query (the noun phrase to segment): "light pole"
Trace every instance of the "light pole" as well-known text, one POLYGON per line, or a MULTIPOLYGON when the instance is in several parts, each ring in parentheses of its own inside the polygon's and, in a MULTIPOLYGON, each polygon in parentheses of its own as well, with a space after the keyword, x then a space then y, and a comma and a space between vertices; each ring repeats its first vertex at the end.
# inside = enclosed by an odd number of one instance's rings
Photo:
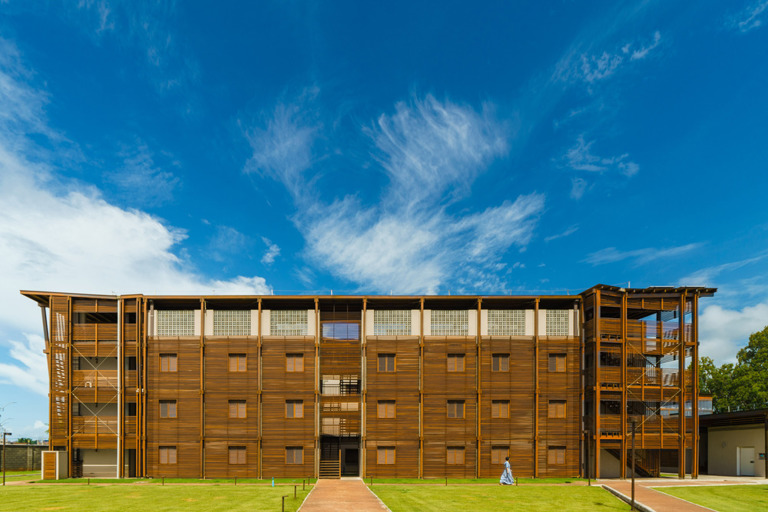
POLYGON ((3 477, 3 481, 2 485, 5 486, 6 478, 6 461, 7 457, 6 448, 6 436, 12 435, 12 433, 6 431, 4 432, 3 433, 3 463, 2 467, 3 477))

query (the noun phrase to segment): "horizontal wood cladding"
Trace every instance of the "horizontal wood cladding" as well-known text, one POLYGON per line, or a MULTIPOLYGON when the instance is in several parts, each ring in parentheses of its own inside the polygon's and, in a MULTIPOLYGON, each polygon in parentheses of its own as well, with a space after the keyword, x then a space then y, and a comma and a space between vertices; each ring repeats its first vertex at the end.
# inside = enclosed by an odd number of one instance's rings
POLYGON ((183 477, 202 477, 201 458, 202 423, 201 366, 201 343, 198 337, 149 338, 147 368, 147 460, 148 476, 183 477), (160 372, 160 354, 176 353, 177 359, 177 372, 160 372), (176 447, 177 460, 175 464, 160 464, 158 452, 161 447, 176 447), (176 418, 160 418, 160 404, 161 400, 176 400, 176 418))
POLYGON ((206 439, 205 446, 205 462, 206 476, 213 478, 258 478, 259 450, 259 441, 243 439, 235 436, 226 439, 214 440, 206 439), (230 448, 240 451, 241 458, 230 456, 230 448), (242 450, 244 450, 244 459, 242 455, 242 450))
POLYGON ((539 383, 539 434, 538 455, 539 477, 577 477, 580 473, 580 446, 581 428, 580 379, 579 368, 580 340, 576 338, 556 337, 541 337, 539 341, 539 357, 538 361, 539 383), (566 367, 564 372, 550 371, 549 355, 566 355, 566 367), (550 401, 565 402, 565 417, 552 417, 550 401), (551 456, 550 449, 562 450, 564 448, 564 458, 551 456))
POLYGON ((418 478, 419 468, 419 444, 418 440, 399 438, 395 440, 389 440, 379 439, 375 441, 368 441, 365 448, 367 461, 366 472, 366 477, 384 478, 418 478), (383 463, 386 459, 382 460, 379 464, 378 453, 379 448, 385 449, 394 448, 394 464, 387 464, 383 463))
POLYGON ((535 390, 534 353, 534 337, 483 337, 481 347, 481 432, 480 475, 484 477, 494 477, 501 473, 499 467, 491 462, 491 447, 508 447, 514 474, 526 477, 534 475, 534 423, 533 419, 535 390), (509 401, 509 418, 492 418, 492 406, 494 401, 509 401), (493 371, 493 355, 502 356, 509 356, 509 371, 493 371))
MULTIPOLYGON (((258 361, 259 351, 257 338, 235 337, 207 337, 205 343, 205 370, 204 368, 206 460, 208 459, 208 446, 212 439, 257 442, 259 434, 259 366, 258 361), (246 361, 244 371, 230 371, 230 354, 245 355, 246 361), (230 417, 230 401, 244 401, 244 417, 230 417)), ((206 475, 213 474, 214 469, 206 463, 206 475)), ((249 449, 247 457, 251 457, 249 449)))
POLYGON ((266 336, 262 337, 262 391, 279 392, 307 391, 313 393, 315 389, 315 358, 314 337, 305 336, 297 337, 266 336), (303 371, 297 372, 287 372, 286 367, 286 354, 303 354, 303 371))

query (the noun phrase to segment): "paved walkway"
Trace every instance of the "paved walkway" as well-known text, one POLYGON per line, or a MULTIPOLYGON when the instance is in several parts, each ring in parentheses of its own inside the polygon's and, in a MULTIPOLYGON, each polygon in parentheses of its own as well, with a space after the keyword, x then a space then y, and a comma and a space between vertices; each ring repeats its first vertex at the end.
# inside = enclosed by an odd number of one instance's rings
POLYGON ((299 510, 303 512, 340 512, 345 511, 368 512, 380 512, 389 510, 368 488, 360 478, 343 478, 339 480, 323 479, 318 480, 316 484, 299 510))
MULTIPOLYGON (((637 502, 652 510, 659 512, 673 511, 678 512, 712 512, 712 509, 691 503, 654 489, 651 487, 697 486, 724 485, 763 484, 766 482, 753 478, 723 477, 710 477, 693 480, 651 479, 636 480, 635 491, 635 498, 637 502)), ((603 480, 599 483, 631 498, 631 480, 603 480)))

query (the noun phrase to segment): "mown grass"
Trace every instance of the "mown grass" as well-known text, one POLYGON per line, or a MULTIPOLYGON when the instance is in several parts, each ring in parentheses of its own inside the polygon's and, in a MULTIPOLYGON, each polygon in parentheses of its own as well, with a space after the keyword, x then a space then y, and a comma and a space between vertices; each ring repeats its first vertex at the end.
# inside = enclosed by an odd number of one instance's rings
POLYGON ((304 491, 298 488, 297 498, 293 499, 293 486, 240 486, 217 484, 204 485, 169 485, 165 486, 145 485, 69 485, 65 486, 49 485, 19 485, 0 487, 0 511, 25 511, 32 512, 55 511, 122 512, 126 510, 135 511, 171 512, 181 510, 188 512, 204 511, 219 512, 261 512, 281 510, 281 496, 287 495, 285 511, 296 511, 309 491, 309 487, 304 491))
MULTIPOLYGON (((6 471, 6 482, 21 481, 32 481, 40 478, 40 471, 6 471)), ((0 480, 2 477, 0 475, 0 480)))
MULTIPOLYGON (((372 480, 374 486, 377 484, 419 484, 446 485, 446 479, 434 478, 419 479, 409 478, 373 478, 373 480, 367 477, 364 481, 370 485, 372 480)), ((587 479, 571 478, 517 478, 514 480, 520 484, 540 484, 544 485, 559 484, 565 484, 577 482, 587 482, 587 479)), ((447 481, 448 485, 457 484, 498 484, 500 479, 496 478, 464 479, 449 479, 447 481)))
POLYGON ((549 512, 555 510, 574 512, 589 511, 627 511, 631 507, 600 487, 539 485, 533 486, 476 486, 462 485, 434 486, 408 486, 384 485, 376 487, 375 482, 371 490, 394 512, 408 512, 416 510, 427 512, 463 512, 479 510, 516 510, 549 512))
MULTIPOLYGON (((72 478, 56 480, 37 480, 36 483, 53 483, 106 484, 134 484, 139 483, 160 485, 165 484, 193 483, 196 484, 229 484, 233 485, 248 484, 252 484, 271 485, 272 479, 239 478, 235 482, 235 478, 231 478, 194 479, 190 478, 157 478, 128 478, 120 479, 98 478, 72 478)), ((308 485, 316 482, 316 479, 287 478, 274 478, 275 484, 294 484, 301 485, 304 480, 308 485)))
POLYGON ((722 512, 750 512, 760 510, 768 510, 768 485, 714 485, 712 486, 697 486, 663 487, 655 488, 657 490, 706 507, 722 512))

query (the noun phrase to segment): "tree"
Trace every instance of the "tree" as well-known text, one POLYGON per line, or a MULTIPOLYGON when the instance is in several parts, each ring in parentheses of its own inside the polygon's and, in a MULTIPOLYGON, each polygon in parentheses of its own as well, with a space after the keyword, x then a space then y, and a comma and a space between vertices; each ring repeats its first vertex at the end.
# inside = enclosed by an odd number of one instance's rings
POLYGON ((37 444, 37 442, 36 441, 31 439, 32 438, 21 437, 19 438, 18 438, 16 442, 18 443, 27 444, 37 444))
POLYGON ((761 331, 751 334, 747 346, 738 351, 736 364, 728 363, 717 368, 711 358, 705 357, 701 358, 699 366, 699 381, 700 393, 713 395, 713 412, 718 413, 740 410, 751 410, 768 408, 768 326, 761 331))

